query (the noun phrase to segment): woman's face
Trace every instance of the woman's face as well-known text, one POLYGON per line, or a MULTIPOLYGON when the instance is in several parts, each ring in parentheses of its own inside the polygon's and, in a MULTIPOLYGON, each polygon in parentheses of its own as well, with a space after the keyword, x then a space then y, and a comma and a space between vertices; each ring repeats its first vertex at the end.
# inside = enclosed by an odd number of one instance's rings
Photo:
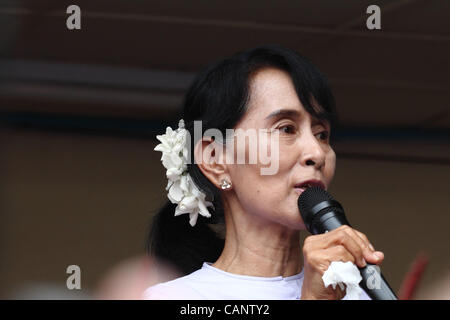
MULTIPOLYGON (((314 118, 304 109, 297 95, 291 79, 288 73, 274 68, 267 68, 259 71, 253 76, 250 85, 250 98, 247 111, 245 115, 234 129, 277 131, 279 135, 278 144, 278 169, 273 175, 261 175, 261 168, 269 166, 259 161, 255 164, 228 164, 230 178, 237 198, 245 213, 268 222, 280 224, 296 230, 305 229, 304 225, 298 210, 297 200, 302 191, 297 185, 311 179, 320 180, 327 189, 334 175, 336 156, 329 143, 330 128, 328 123, 314 118)), ((239 147, 236 143, 234 153, 241 152, 248 154, 255 151, 249 149, 248 143, 239 147)))

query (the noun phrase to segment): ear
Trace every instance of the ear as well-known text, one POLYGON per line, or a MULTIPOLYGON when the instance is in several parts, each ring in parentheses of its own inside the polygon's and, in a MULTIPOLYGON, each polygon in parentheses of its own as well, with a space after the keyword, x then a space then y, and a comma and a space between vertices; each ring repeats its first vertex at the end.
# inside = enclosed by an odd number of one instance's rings
POLYGON ((206 136, 197 142, 194 148, 194 155, 195 161, 201 171, 219 190, 223 180, 230 181, 228 169, 225 160, 225 146, 220 143, 216 142, 213 138, 206 136))

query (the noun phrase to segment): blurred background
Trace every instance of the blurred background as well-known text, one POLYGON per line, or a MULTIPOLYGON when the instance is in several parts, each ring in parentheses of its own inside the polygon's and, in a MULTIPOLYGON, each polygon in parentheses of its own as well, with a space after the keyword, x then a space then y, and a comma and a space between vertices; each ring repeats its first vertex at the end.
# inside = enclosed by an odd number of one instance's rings
POLYGON ((300 1, 170 0, 98 0, 94 1, 36 0, 28 1, 0 0, 0 298, 90 298, 116 267, 144 256, 146 235, 153 215, 166 199, 166 180, 159 153, 152 150, 157 143, 155 136, 177 121, 184 93, 197 72, 209 63, 239 51, 263 44, 276 43, 295 49, 313 61, 329 78, 335 94, 342 128, 336 135, 337 171, 330 192, 342 203, 353 226, 367 234, 376 248, 386 253, 382 271, 395 291, 399 292, 417 257, 428 263, 418 285, 415 298, 450 298, 450 207, 449 203, 450 153, 450 1, 438 0, 335 1, 331 0, 300 1), (81 30, 68 30, 66 8, 73 3, 81 7, 81 30), (374 3, 381 8, 381 30, 368 30, 366 8, 374 3), (68 290, 66 267, 77 264, 81 270, 81 290, 68 290))

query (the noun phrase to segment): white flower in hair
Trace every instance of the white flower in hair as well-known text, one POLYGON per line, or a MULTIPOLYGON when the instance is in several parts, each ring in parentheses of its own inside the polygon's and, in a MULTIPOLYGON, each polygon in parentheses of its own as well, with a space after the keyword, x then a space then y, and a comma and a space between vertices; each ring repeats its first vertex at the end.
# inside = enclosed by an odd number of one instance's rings
POLYGON ((157 138, 161 143, 154 148, 155 151, 162 151, 161 161, 166 169, 166 175, 168 179, 168 184, 166 188, 168 191, 168 198, 173 204, 177 204, 175 211, 175 216, 187 213, 189 213, 189 222, 191 226, 195 225, 199 214, 208 218, 211 216, 207 208, 214 205, 210 202, 205 200, 206 196, 195 184, 187 172, 188 154, 186 143, 188 131, 184 127, 184 122, 181 118, 177 131, 167 126, 165 135, 158 135, 157 138))

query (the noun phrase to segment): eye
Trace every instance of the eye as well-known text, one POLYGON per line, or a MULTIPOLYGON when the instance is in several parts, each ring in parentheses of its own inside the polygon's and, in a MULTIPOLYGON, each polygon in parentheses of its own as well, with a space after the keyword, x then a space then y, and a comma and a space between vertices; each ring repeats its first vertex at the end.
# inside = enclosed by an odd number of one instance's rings
POLYGON ((278 128, 281 132, 287 134, 291 134, 295 133, 296 128, 295 127, 295 126, 288 124, 284 125, 283 125, 278 128))
POLYGON ((327 141, 329 137, 329 132, 327 131, 323 131, 319 133, 314 136, 319 136, 318 139, 325 141, 327 141))

